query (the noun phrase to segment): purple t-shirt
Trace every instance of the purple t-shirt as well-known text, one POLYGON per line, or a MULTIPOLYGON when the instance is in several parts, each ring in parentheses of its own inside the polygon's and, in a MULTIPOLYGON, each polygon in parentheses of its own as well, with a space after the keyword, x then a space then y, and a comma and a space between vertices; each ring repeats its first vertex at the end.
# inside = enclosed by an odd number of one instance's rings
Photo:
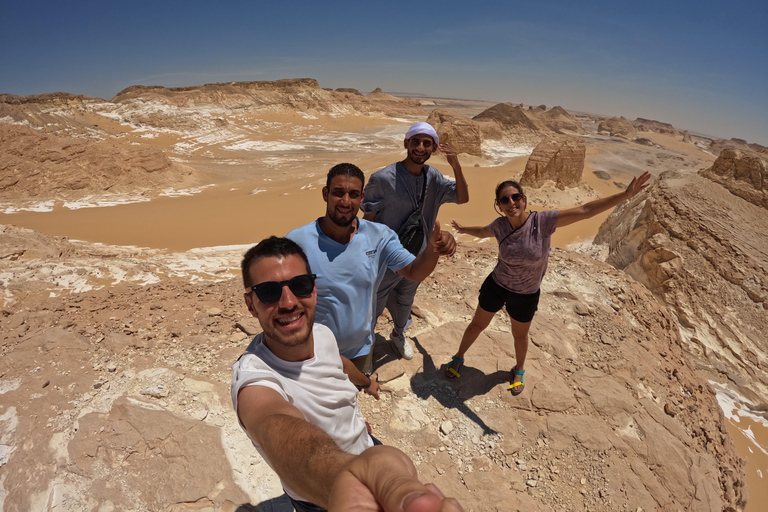
POLYGON ((499 243, 499 250, 498 261, 492 275, 497 284, 513 292, 524 294, 534 293, 539 290, 541 283, 546 272, 550 250, 551 236, 555 230, 560 211, 553 211, 531 212, 524 225, 514 231, 506 217, 499 217, 490 224, 489 228, 499 243))

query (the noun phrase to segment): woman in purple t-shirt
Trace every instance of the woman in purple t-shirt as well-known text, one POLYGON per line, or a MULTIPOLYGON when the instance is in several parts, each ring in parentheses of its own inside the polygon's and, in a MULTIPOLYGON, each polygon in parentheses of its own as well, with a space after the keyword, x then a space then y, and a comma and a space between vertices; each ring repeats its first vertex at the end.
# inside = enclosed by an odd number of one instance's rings
POLYGON ((499 244, 498 263, 481 287, 477 309, 471 322, 464 332, 459 349, 446 369, 446 376, 451 379, 458 377, 465 353, 489 324, 496 312, 505 306, 511 320, 515 351, 516 365, 511 369, 512 376, 510 388, 512 395, 519 395, 524 389, 523 377, 525 360, 528 348, 528 332, 539 301, 540 285, 546 272, 552 234, 556 229, 594 216, 615 206, 621 202, 631 198, 648 186, 650 173, 646 172, 638 178, 634 178, 624 192, 596 200, 571 209, 536 212, 526 212, 527 200, 519 183, 512 180, 504 181, 496 187, 495 207, 501 216, 487 226, 465 227, 452 220, 453 226, 461 233, 484 238, 494 236, 499 244))

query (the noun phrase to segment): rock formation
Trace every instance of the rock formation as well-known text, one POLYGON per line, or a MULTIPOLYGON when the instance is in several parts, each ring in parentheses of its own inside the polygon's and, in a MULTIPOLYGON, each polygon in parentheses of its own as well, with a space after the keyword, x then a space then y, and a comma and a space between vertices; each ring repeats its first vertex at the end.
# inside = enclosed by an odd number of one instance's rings
POLYGON ((580 183, 584 167, 586 152, 586 147, 582 138, 576 137, 558 137, 546 140, 537 145, 527 162, 521 181, 521 185, 534 188, 540 188, 547 181, 553 181, 559 189, 576 186, 580 183))
POLYGON ((481 141, 481 131, 479 125, 469 117, 460 114, 449 109, 441 108, 436 108, 430 114, 426 121, 434 127, 438 133, 441 143, 447 143, 451 145, 457 153, 464 153, 477 156, 482 156, 481 141))
POLYGON ((229 109, 262 110, 278 108, 293 111, 307 111, 321 113, 337 113, 341 111, 368 113, 378 113, 392 116, 405 115, 423 115, 424 111, 418 101, 405 98, 400 98, 384 93, 379 88, 367 95, 355 94, 354 90, 332 91, 321 89, 317 80, 305 78, 270 81, 218 83, 200 86, 169 88, 157 86, 132 86, 118 93, 111 101, 118 104, 130 104, 135 102, 167 104, 185 108, 209 105, 229 109))
POLYGON ((764 208, 768 209, 768 154, 762 154, 748 150, 724 149, 711 168, 701 171, 702 175, 722 185, 735 195, 764 208))
POLYGON ((753 411, 768 411, 768 347, 764 341, 768 328, 768 219, 765 209, 732 194, 722 186, 694 172, 665 172, 646 194, 638 196, 630 203, 619 207, 601 227, 594 243, 607 243, 611 249, 607 261, 647 286, 676 317, 687 352, 695 357, 697 366, 708 371, 711 380, 726 382, 738 389, 753 411))
POLYGON ((598 133, 603 134, 607 134, 613 137, 618 137, 630 140, 637 138, 637 132, 634 126, 629 120, 622 116, 623 117, 613 117, 609 119, 601 121, 598 126, 598 133))
POLYGON ((717 156, 725 149, 736 149, 752 151, 760 153, 768 154, 768 148, 759 144, 754 143, 750 143, 743 139, 733 138, 728 140, 722 139, 715 139, 710 142, 708 150, 717 156))
POLYGON ((481 133, 484 139, 502 139, 514 144, 534 146, 546 138, 566 131, 584 135, 586 132, 578 121, 558 105, 547 112, 539 107, 527 110, 520 105, 509 103, 501 103, 489 108, 472 118, 475 121, 479 123, 481 133))
MULTIPOLYGON (((641 284, 612 267, 577 254, 554 249, 531 337, 525 393, 513 398, 507 390, 513 345, 507 321, 499 314, 473 347, 457 381, 447 381, 442 373, 476 305, 475 293, 494 263, 496 248, 462 243, 453 262, 441 262, 417 294, 413 329, 417 351, 413 361, 398 360, 384 342, 374 347, 383 399, 360 396, 361 410, 381 441, 401 448, 415 459, 421 477, 461 500, 466 510, 509 510, 509 505, 527 510, 682 510, 714 512, 739 510, 744 501, 741 465, 723 426, 724 417, 708 385, 683 352, 676 319, 641 284)), ((157 510, 182 511, 290 510, 275 477, 238 426, 228 398, 229 368, 259 328, 243 306, 237 267, 242 250, 211 254, 207 275, 205 257, 199 253, 163 254, 56 239, 50 244, 78 257, 38 255, 0 262, 0 279, 12 279, 0 317, 0 395, 0 435, 3 445, 0 503, 6 512, 62 508, 70 510, 157 510), (197 258, 195 280, 181 278, 173 261, 197 258), (72 281, 54 280, 53 276, 80 277, 77 292, 72 281), (134 277, 155 283, 140 287, 134 277)), ((26 237, 42 241, 46 236, 14 228, 2 228, 19 245, 26 237)), ((379 332, 387 332, 386 319, 380 319, 379 332)))
POLYGON ((53 134, 45 134, 27 127, 0 123, 0 198, 5 200, 12 199, 74 199, 97 193, 103 194, 138 193, 168 186, 191 185, 197 180, 191 168, 170 161, 161 150, 151 147, 138 148, 106 142, 60 137, 53 134))
POLYGON ((503 131, 511 131, 516 130, 525 133, 537 132, 541 130, 537 124, 533 122, 524 109, 517 105, 509 103, 500 103, 485 110, 472 119, 476 121, 495 122, 503 131))
POLYGON ((671 124, 658 121, 641 118, 638 118, 632 123, 638 132, 650 132, 669 135, 677 136, 681 134, 671 124))
POLYGON ((359 90, 358 90, 354 88, 338 88, 337 87, 336 92, 349 93, 353 94, 357 96, 362 96, 362 95, 359 90))
POLYGON ((688 130, 684 130, 681 132, 683 137, 682 140, 683 142, 688 143, 693 143, 693 140, 688 130))
POLYGON ((558 133, 565 132, 569 132, 583 135, 587 133, 581 125, 579 121, 560 106, 556 106, 548 111, 533 111, 538 114, 538 119, 548 129, 558 133))

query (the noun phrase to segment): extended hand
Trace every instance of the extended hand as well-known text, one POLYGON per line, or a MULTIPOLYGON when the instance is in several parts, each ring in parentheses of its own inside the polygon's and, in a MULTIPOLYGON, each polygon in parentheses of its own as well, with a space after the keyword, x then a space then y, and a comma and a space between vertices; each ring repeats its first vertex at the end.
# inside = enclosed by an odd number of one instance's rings
POLYGON ((366 450, 352 461, 336 478, 331 489, 328 508, 330 512, 464 512, 457 500, 444 497, 434 485, 424 485, 418 479, 416 470, 411 460, 401 451, 389 446, 375 446, 366 450))
POLYGON ((451 223, 454 229, 456 229, 459 234, 463 233, 463 226, 458 223, 457 221, 453 220, 452 219, 451 223))
POLYGON ((456 151, 452 147, 452 146, 446 143, 438 144, 438 149, 444 154, 448 162, 454 169, 460 165, 456 151))
POLYGON ((441 231, 441 236, 435 245, 435 248, 441 256, 451 257, 455 253, 457 246, 456 241, 452 234, 447 231, 441 231))
POLYGON ((364 393, 373 396, 376 400, 380 399, 379 395, 380 385, 374 375, 370 377, 371 383, 369 387, 363 389, 364 393))
POLYGON ((626 190, 627 195, 631 198, 638 194, 641 191, 649 186, 648 181, 652 175, 647 171, 638 178, 634 177, 632 181, 629 185, 626 190))

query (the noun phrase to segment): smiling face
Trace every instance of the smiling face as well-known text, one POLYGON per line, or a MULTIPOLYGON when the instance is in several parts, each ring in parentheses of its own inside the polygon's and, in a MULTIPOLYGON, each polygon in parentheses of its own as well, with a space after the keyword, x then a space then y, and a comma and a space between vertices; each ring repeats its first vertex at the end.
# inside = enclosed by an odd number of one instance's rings
POLYGON ((340 175, 332 178, 330 187, 324 187, 322 192, 324 201, 327 203, 327 217, 336 225, 342 227, 347 227, 353 222, 357 215, 364 197, 363 184, 361 180, 351 176, 340 175))
POLYGON ((499 190, 498 196, 496 202, 502 214, 503 214, 512 222, 516 224, 525 220, 525 211, 527 204, 527 199, 524 195, 516 201, 512 199, 512 195, 522 195, 519 189, 510 185, 499 190), (508 198, 510 200, 504 204, 504 198, 508 198))
MULTIPOLYGON (((316 287, 308 297, 297 297, 286 284, 278 301, 271 304, 262 303, 253 291, 249 290, 245 293, 245 299, 249 312, 257 318, 264 332, 265 343, 273 353, 286 360, 299 360, 311 357, 313 348, 310 343, 316 303, 316 287)), ((252 262, 249 271, 253 285, 271 281, 286 281, 296 276, 309 273, 306 264, 298 255, 290 255, 283 257, 266 257, 252 262)))
POLYGON ((437 146, 431 136, 424 134, 415 134, 409 139, 405 139, 404 146, 407 151, 407 159, 418 165, 422 165, 430 158, 432 154, 437 148, 437 146))

